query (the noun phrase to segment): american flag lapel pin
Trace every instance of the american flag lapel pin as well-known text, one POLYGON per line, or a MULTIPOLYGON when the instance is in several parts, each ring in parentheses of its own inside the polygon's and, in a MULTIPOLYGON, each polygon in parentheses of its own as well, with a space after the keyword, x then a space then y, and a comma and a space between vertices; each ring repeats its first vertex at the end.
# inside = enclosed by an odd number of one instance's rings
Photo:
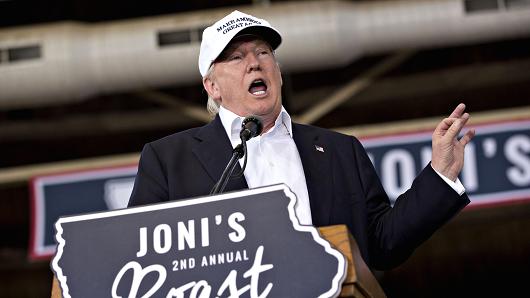
POLYGON ((316 151, 318 151, 324 153, 324 148, 320 146, 316 145, 315 146, 316 151))

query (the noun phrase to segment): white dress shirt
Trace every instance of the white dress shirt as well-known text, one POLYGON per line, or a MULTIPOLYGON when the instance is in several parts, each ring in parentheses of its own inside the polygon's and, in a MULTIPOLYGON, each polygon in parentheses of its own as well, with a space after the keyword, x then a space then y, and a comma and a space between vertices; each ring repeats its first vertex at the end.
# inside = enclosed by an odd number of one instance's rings
MULTIPOLYGON (((310 204, 305 176, 299 153, 293 138, 291 117, 283 107, 276 121, 274 126, 269 131, 247 141, 247 165, 244 174, 249 188, 253 188, 275 184, 284 183, 296 194, 297 200, 295 207, 295 212, 301 225, 312 225, 310 204)), ((233 149, 240 143, 240 134, 242 122, 244 118, 237 115, 221 106, 219 110, 219 115, 224 128, 230 139, 233 149)), ((433 168, 433 169, 454 191, 461 195, 466 191, 459 179, 452 181, 444 176, 433 168)), ((241 167, 244 159, 240 159, 241 167)))
POLYGON ((433 169, 449 186, 456 192, 461 196, 461 195, 465 193, 465 189, 458 177, 457 177, 456 181, 453 181, 443 175, 433 168, 433 169))
MULTIPOLYGON (((295 212, 301 225, 312 225, 310 204, 305 176, 300 156, 293 138, 291 118, 283 106, 280 114, 276 120, 274 126, 268 131, 260 136, 255 137, 247 141, 247 165, 244 174, 246 180, 249 188, 253 188, 275 184, 284 183, 296 194, 297 200, 295 207, 295 212)), ((221 106, 219 112, 220 119, 230 139, 233 148, 241 143, 240 137, 241 125, 244 118, 237 115, 221 106)), ((244 159, 240 159, 241 167, 244 159)))

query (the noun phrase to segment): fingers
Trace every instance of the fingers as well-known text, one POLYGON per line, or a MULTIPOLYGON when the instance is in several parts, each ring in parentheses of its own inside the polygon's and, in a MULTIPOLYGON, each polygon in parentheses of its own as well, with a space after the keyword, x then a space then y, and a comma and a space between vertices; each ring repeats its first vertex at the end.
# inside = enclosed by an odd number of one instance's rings
POLYGON ((476 130, 472 129, 466 132, 466 134, 458 141, 464 146, 466 146, 471 140, 475 135, 475 131, 476 130))
POLYGON ((444 135, 449 132, 450 133, 455 137, 459 133, 461 129, 466 123, 469 118, 469 115, 470 114, 466 113, 459 118, 455 117, 449 118, 445 118, 439 123, 435 129, 435 133, 439 134, 444 135))
MULTIPOLYGON (((455 109, 448 118, 443 119, 437 126, 434 131, 433 136, 440 140, 442 139, 451 140, 455 141, 463 128, 467 123, 470 117, 469 113, 464 113, 465 108, 465 104, 460 103, 455 109)), ((464 146, 468 144, 475 135, 475 130, 470 128, 465 134, 458 142, 459 142, 464 146)))
POLYGON ((439 135, 440 137, 452 139, 456 138, 469 119, 469 113, 465 113, 459 118, 446 118, 441 121, 437 126, 434 132, 433 136, 439 135))
POLYGON ((464 113, 460 118, 455 119, 453 123, 449 128, 446 133, 445 137, 450 138, 452 139, 457 137, 461 130, 465 125, 469 119, 469 115, 468 113, 464 113))
MULTIPOLYGON (((462 117, 464 115, 464 111, 466 107, 464 103, 460 103, 453 111, 449 117, 442 120, 437 126, 434 132, 439 134, 444 135, 445 133, 457 119, 462 117)), ((469 115, 465 116, 469 118, 469 115)))
POLYGON ((466 107, 465 104, 461 103, 454 109, 454 110, 449 117, 450 118, 460 118, 463 114, 464 111, 466 107))
POLYGON ((434 131, 434 135, 438 135, 442 136, 446 134, 447 130, 451 127, 451 125, 455 122, 456 118, 445 118, 438 124, 434 131))

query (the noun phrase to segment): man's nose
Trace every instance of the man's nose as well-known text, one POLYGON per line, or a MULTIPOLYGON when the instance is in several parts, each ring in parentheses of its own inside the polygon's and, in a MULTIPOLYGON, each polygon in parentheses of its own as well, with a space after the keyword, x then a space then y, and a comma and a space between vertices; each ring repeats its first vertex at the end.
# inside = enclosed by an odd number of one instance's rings
POLYGON ((256 70, 260 70, 260 64, 258 59, 255 54, 254 56, 253 54, 247 56, 247 72, 256 71, 256 70))

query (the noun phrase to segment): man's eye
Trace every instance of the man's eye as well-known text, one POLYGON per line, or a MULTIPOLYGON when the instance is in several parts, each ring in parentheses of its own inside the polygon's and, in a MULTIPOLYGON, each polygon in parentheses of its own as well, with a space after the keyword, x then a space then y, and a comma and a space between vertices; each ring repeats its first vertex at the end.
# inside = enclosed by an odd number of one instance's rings
POLYGON ((228 59, 231 61, 236 60, 240 60, 241 58, 241 56, 239 55, 235 55, 233 56, 232 56, 228 59))

